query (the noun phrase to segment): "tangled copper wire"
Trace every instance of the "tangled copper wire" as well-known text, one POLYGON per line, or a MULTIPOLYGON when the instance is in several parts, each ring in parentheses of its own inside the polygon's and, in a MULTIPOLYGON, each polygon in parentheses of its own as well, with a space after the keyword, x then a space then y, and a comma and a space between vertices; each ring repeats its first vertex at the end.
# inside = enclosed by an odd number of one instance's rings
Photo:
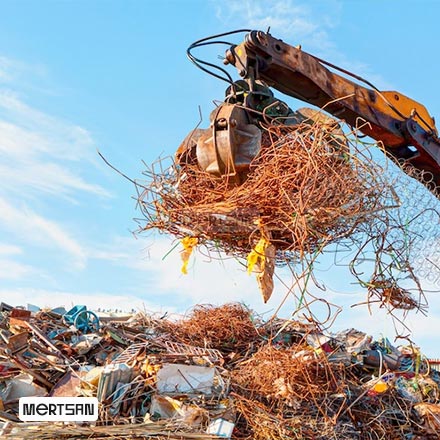
POLYGON ((369 221, 372 213, 385 209, 392 198, 391 190, 381 180, 381 174, 366 152, 341 140, 318 123, 311 125, 304 123, 298 126, 270 126, 265 134, 261 151, 251 165, 247 180, 240 186, 231 185, 229 179, 220 179, 201 170, 196 163, 173 164, 170 172, 163 173, 152 170, 149 174, 151 181, 147 189, 139 196, 139 202, 147 221, 143 226, 144 230, 153 229, 169 232, 178 237, 190 235, 198 238, 200 243, 216 244, 230 254, 242 257, 248 253, 261 236, 262 228, 270 235, 272 244, 276 247, 279 261, 284 260, 287 254, 292 253, 300 257, 314 252, 324 245, 352 233, 359 224, 369 221))
MULTIPOLYGON (((109 322, 101 334, 113 334, 105 350, 117 350, 108 356, 109 366, 120 364, 122 355, 126 366, 134 368, 135 374, 122 397, 118 411, 111 411, 115 401, 109 396, 100 403, 100 420, 95 424, 12 423, 18 435, 4 438, 43 440, 67 438, 124 439, 199 439, 212 440, 219 437, 206 433, 207 424, 215 418, 234 423, 231 440, 437 440, 440 423, 440 373, 430 369, 430 362, 412 345, 396 349, 387 341, 379 342, 362 332, 352 329, 337 334, 323 333, 318 322, 275 319, 265 321, 243 305, 231 303, 220 306, 208 305, 198 306, 178 321, 166 317, 139 312, 129 321, 109 322), (184 379, 191 373, 182 374, 186 366, 207 368, 217 375, 212 383, 218 385, 218 391, 206 395, 198 389, 186 392, 160 392, 158 373, 163 366, 175 364, 184 379), (152 397, 172 398, 195 411, 183 419, 178 415, 164 415, 157 421, 151 408, 152 397), (379 359, 399 353, 394 367, 366 362, 372 352, 377 352, 379 359), (205 345, 223 351, 218 355, 206 349, 205 345)), ((81 389, 89 396, 94 386, 83 376, 81 389)), ((104 348, 97 346, 93 354, 88 354, 87 365, 104 348)), ((50 324, 50 314, 42 311, 38 316, 50 324)), ((70 375, 79 374, 72 369, 70 375)))
POLYGON ((167 321, 167 328, 162 329, 168 332, 176 342, 185 343, 212 349, 217 349, 222 353, 227 354, 233 351, 245 351, 252 344, 261 339, 262 331, 258 331, 258 327, 250 311, 244 305, 237 303, 229 303, 218 307, 211 305, 197 305, 181 320, 177 322, 167 321))
POLYGON ((409 291, 397 285, 389 279, 382 279, 378 278, 372 280, 368 289, 370 298, 376 296, 378 300, 387 303, 392 307, 408 310, 417 309, 418 303, 409 291))
POLYGON ((411 411, 411 404, 392 390, 379 397, 373 393, 367 394, 355 373, 355 367, 348 368, 339 363, 331 363, 324 354, 318 354, 305 344, 285 347, 264 346, 251 357, 237 366, 233 372, 233 385, 235 405, 241 417, 238 427, 242 430, 237 438, 263 440, 296 439, 336 440, 402 439, 414 431, 413 425, 417 423, 417 418, 411 411))
MULTIPOLYGON (((401 201, 396 190, 400 178, 388 169, 393 167, 402 175, 402 168, 393 166, 388 159, 379 163, 371 151, 381 145, 365 143, 358 138, 356 129, 338 136, 322 123, 291 125, 268 125, 263 133, 261 151, 251 163, 247 178, 239 187, 227 178, 219 178, 200 169, 196 161, 174 162, 167 168, 161 159, 144 172, 148 182, 137 183, 139 205, 144 218, 140 220, 140 232, 152 230, 169 233, 178 238, 195 237, 199 247, 243 260, 262 238, 267 238, 275 250, 273 260, 275 265, 302 266, 300 275, 295 275, 296 280, 310 280, 315 260, 325 252, 339 253, 338 249, 352 249, 355 255, 347 265, 359 284, 369 290, 367 304, 378 302, 392 313, 396 310, 426 309, 426 301, 411 258, 411 252, 421 234, 415 229, 429 208, 419 207, 417 212, 405 214, 400 211, 401 201), (379 279, 391 286, 391 290, 373 282, 379 279), (364 262, 370 265, 370 273, 365 271, 364 262)), ((408 169, 405 164, 405 172, 420 180, 428 181, 429 177, 408 169)), ((439 224, 440 213, 433 208, 431 216, 439 224)), ((399 189, 408 191, 411 185, 404 184, 399 189)), ((300 291, 299 304, 303 303, 304 291, 300 291)), ((291 272, 298 273, 296 266, 291 272)))
MULTIPOLYGON (((414 401, 404 395, 401 387, 391 381, 387 391, 374 391, 374 384, 382 378, 382 371, 371 380, 373 370, 355 358, 360 354, 353 352, 347 357, 338 357, 338 350, 350 345, 338 336, 337 343, 320 339, 320 347, 310 345, 321 333, 319 323, 276 319, 265 322, 242 304, 228 303, 221 306, 198 305, 179 321, 153 320, 152 325, 161 337, 193 346, 200 344, 221 350, 228 359, 234 352, 238 359, 224 364, 231 376, 230 393, 237 418, 232 438, 238 440, 302 440, 306 439, 325 440, 399 440, 408 438, 434 440, 437 434, 432 434, 422 418, 414 410, 414 401), (221 338, 228 342, 225 347, 221 338)), ((420 398, 426 411, 426 402, 438 402, 437 385, 433 382, 420 398)), ((422 373, 414 382, 422 391, 424 382, 431 380, 422 373)), ((391 372, 385 371, 384 377, 391 372)))

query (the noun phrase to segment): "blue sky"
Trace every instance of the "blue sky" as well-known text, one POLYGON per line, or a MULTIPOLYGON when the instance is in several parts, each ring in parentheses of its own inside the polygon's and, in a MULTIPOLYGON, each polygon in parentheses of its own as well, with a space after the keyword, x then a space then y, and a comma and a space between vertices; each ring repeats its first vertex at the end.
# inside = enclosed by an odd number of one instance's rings
MULTIPOLYGON (((0 300, 15 304, 35 303, 44 307, 84 303, 92 307, 184 311, 194 303, 242 300, 264 314, 274 311, 286 293, 280 285, 268 305, 263 305, 254 280, 234 261, 212 261, 198 253, 186 278, 180 274, 179 255, 176 251, 163 260, 173 241, 163 236, 134 237, 136 211, 133 186, 112 171, 97 157, 98 148, 112 164, 133 178, 142 178, 143 160, 149 164, 160 155, 171 155, 198 120, 199 104, 206 122, 215 100, 223 99, 224 84, 196 69, 186 58, 186 49, 191 42, 213 34, 241 28, 265 29, 270 26, 273 35, 370 79, 380 88, 397 90, 423 103, 435 117, 440 115, 440 95, 437 27, 440 5, 436 0, 419 2, 416 8, 413 1, 335 1, 161 1, 60 1, 0 1, 0 246, 0 300)), ((319 275, 329 288, 325 294, 332 301, 346 306, 337 323, 338 328, 353 327, 393 337, 393 324, 381 313, 370 317, 365 309, 348 307, 365 297, 351 282, 341 282, 345 272, 331 268, 319 275)), ((440 329, 439 285, 427 282, 431 307, 429 318, 412 315, 408 322, 415 332, 415 338, 429 355, 437 354, 435 333, 440 329)), ((214 62, 223 49, 208 54, 214 62)), ((287 301, 285 313, 294 305, 287 301)), ((292 108, 297 104, 287 99, 292 108)))

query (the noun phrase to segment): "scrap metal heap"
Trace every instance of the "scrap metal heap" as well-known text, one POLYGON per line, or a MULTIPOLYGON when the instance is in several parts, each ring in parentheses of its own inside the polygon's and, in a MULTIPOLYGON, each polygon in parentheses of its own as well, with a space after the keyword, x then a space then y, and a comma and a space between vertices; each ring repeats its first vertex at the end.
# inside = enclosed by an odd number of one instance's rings
POLYGON ((175 319, 139 313, 119 320, 103 319, 96 328, 82 327, 82 331, 66 322, 59 310, 31 312, 2 304, 0 315, 0 434, 2 438, 35 440, 84 438, 105 439, 207 439, 224 438, 265 440, 269 439, 364 440, 376 438, 415 440, 437 439, 440 428, 440 375, 437 362, 428 360, 415 345, 395 347, 386 339, 374 340, 365 333, 352 329, 334 334, 323 331, 317 323, 305 323, 275 318, 265 321, 240 304, 232 303, 221 306, 196 306, 186 317, 175 319), (97 422, 85 424, 19 422, 17 415, 20 396, 97 396, 101 413, 97 422))
POLYGON ((229 253, 238 257, 246 257, 257 242, 265 236, 275 248, 281 261, 289 255, 293 258, 301 258, 307 254, 312 254, 322 247, 351 233, 358 225, 369 221, 369 212, 382 211, 396 203, 389 184, 385 182, 379 168, 371 164, 372 160, 364 145, 356 144, 351 151, 347 143, 349 136, 336 135, 326 125, 302 123, 294 126, 268 125, 263 137, 261 150, 252 162, 244 182, 237 183, 234 179, 235 174, 219 177, 205 171, 188 157, 180 157, 170 173, 150 175, 152 179, 147 191, 140 196, 140 202, 147 217, 146 229, 153 228, 172 233, 182 238, 188 235, 197 237, 199 244, 216 242, 229 253))
MULTIPOLYGON (((440 212, 418 206, 415 213, 400 213, 401 202, 396 190, 404 173, 388 160, 384 159, 379 164, 372 150, 381 146, 375 143, 367 143, 360 139, 358 129, 351 131, 341 130, 342 122, 314 117, 295 124, 283 125, 271 122, 264 126, 260 149, 250 164, 247 172, 224 174, 220 176, 207 171, 195 160, 196 150, 191 135, 185 141, 173 161, 159 160, 144 172, 146 180, 137 182, 138 202, 144 218, 140 220, 140 232, 156 230, 170 234, 181 240, 184 248, 182 255, 185 265, 195 247, 243 261, 249 272, 255 272, 264 301, 268 301, 273 291, 273 279, 275 267, 289 265, 297 274, 299 265, 306 268, 298 278, 310 278, 315 260, 329 249, 342 255, 350 248, 355 256, 347 265, 361 286, 368 288, 369 300, 379 302, 392 312, 396 309, 425 309, 426 302, 419 282, 412 268, 411 245, 421 238, 419 232, 412 229, 415 218, 423 218, 423 211, 432 211, 434 225, 439 224, 440 212), (365 270, 357 270, 359 263, 368 260, 376 262, 365 270), (364 253, 372 248, 371 256, 364 253)), ((421 186, 413 179, 411 186, 421 186)), ((192 136, 199 137, 197 130, 192 136)))

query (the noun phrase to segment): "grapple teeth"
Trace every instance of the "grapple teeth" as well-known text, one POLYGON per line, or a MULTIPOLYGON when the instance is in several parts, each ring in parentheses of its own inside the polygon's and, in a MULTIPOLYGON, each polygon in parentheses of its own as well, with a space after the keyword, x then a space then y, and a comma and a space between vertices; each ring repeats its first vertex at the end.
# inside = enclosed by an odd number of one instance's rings
POLYGON ((241 183, 245 178, 249 169, 250 164, 260 150, 261 146, 261 131, 254 125, 249 123, 248 113, 242 108, 233 104, 224 103, 211 113, 211 128, 204 131, 197 141, 196 154, 198 163, 201 168, 217 176, 224 176, 230 178, 234 178, 237 182, 241 183))

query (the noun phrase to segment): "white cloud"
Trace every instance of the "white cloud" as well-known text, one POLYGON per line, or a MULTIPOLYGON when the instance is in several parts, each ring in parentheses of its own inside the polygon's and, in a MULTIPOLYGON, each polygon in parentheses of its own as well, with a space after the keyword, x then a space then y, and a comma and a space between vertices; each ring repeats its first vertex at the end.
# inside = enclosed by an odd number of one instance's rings
POLYGON ((91 193, 103 197, 108 197, 110 193, 99 185, 87 182, 74 168, 80 160, 82 169, 96 160, 97 156, 91 136, 85 129, 50 116, 27 105, 14 94, 9 91, 0 90, 0 151, 1 155, 0 166, 0 190, 9 194, 20 191, 20 197, 42 193, 74 199, 77 192, 91 193))
POLYGON ((10 195, 19 192, 23 196, 23 190, 27 189, 27 197, 43 193, 59 198, 63 197, 75 201, 79 191, 82 191, 102 197, 109 197, 109 192, 99 185, 89 183, 62 165, 54 163, 39 161, 32 161, 25 158, 21 158, 20 163, 15 162, 15 166, 11 166, 6 163, 0 163, 0 180, 2 187, 1 192, 6 193, 10 195))
POLYGON ((55 222, 49 220, 39 215, 24 204, 19 208, 14 206, 5 199, 0 197, 0 211, 2 214, 0 217, 0 225, 9 231, 17 234, 27 241, 45 247, 55 247, 73 257, 75 263, 79 268, 83 268, 86 261, 86 254, 83 248, 71 235, 55 222))
MULTIPOLYGON (((306 5, 298 5, 291 1, 275 1, 271 3, 269 12, 267 2, 249 1, 236 1, 228 2, 230 10, 229 18, 233 15, 239 17, 253 28, 264 31, 270 27, 278 29, 287 35, 307 35, 318 30, 318 25, 310 20, 310 8, 306 5)), ((221 9, 219 8, 220 18, 221 16, 221 9)))
POLYGON ((332 33, 340 24, 340 18, 343 5, 340 0, 331 0, 315 2, 309 2, 298 0, 276 0, 269 2, 262 0, 231 0, 223 3, 213 3, 216 10, 217 17, 228 29, 241 28, 249 28, 265 31, 270 27, 270 32, 274 37, 279 38, 292 45, 301 45, 304 50, 365 78, 380 88, 389 89, 393 88, 382 76, 378 74, 365 62, 349 59, 344 53, 344 48, 337 47, 331 37, 332 33))
POLYGON ((23 249, 18 246, 2 243, 0 241, 0 280, 21 280, 25 277, 31 275, 35 273, 35 269, 27 264, 23 264, 13 260, 13 258, 19 255, 23 255, 23 249))
POLYGON ((323 51, 333 46, 327 32, 339 21, 340 7, 340 2, 336 0, 329 0, 326 4, 320 3, 320 11, 316 11, 317 6, 309 2, 290 0, 276 0, 269 3, 263 0, 231 0, 220 5, 216 3, 216 12, 219 20, 230 27, 250 28, 265 31, 270 27, 273 36, 284 39, 292 44, 299 44, 323 51))
POLYGON ((4 89, 0 91, 0 116, 8 121, 12 124, 10 130, 15 128, 19 131, 20 135, 28 134, 32 142, 23 144, 27 147, 27 152, 31 154, 38 152, 46 152, 52 157, 65 160, 91 160, 95 154, 93 140, 89 132, 81 127, 58 118, 49 115, 30 106, 20 99, 16 93, 4 89))
POLYGON ((19 81, 22 86, 30 86, 35 79, 41 80, 47 76, 47 71, 44 65, 34 63, 32 65, 21 62, 18 60, 3 56, 0 55, 0 83, 7 84, 13 84, 19 81))
POLYGON ((89 193, 104 197, 111 195, 99 185, 88 182, 83 178, 78 170, 78 162, 81 161, 81 171, 98 162, 95 145, 90 133, 82 127, 47 114, 27 104, 16 90, 22 90, 28 76, 44 76, 42 72, 44 69, 40 66, 30 66, 12 59, 0 56, 0 191, 10 196, 20 192, 20 198, 38 195, 41 199, 41 192, 74 200, 77 192, 89 193))
POLYGON ((146 245, 132 236, 128 237, 114 236, 106 243, 97 244, 93 247, 92 247, 87 250, 88 258, 106 261, 119 265, 136 269, 138 268, 138 261, 143 251, 142 246, 146 245))
POLYGON ((30 275, 34 272, 34 268, 30 266, 6 259, 0 259, 0 280, 19 280, 26 276, 30 275))
POLYGON ((19 246, 2 243, 0 241, 0 256, 3 255, 7 255, 5 256, 12 255, 17 255, 22 253, 23 252, 21 248, 19 246))
POLYGON ((11 80, 10 69, 11 71, 11 62, 8 58, 0 56, 0 81, 5 82, 7 82, 11 80))
MULTIPOLYGON (((59 201, 78 203, 83 201, 83 195, 92 195, 101 198, 110 198, 110 193, 100 185, 89 180, 85 175, 96 175, 96 166, 103 166, 98 160, 94 141, 90 133, 84 128, 65 120, 50 115, 28 104, 22 93, 27 87, 26 82, 32 75, 42 79, 46 76, 42 66, 30 66, 12 59, 0 57, 0 234, 7 234, 25 247, 26 254, 36 249, 55 249, 71 258, 71 264, 67 266, 83 270, 88 259, 84 247, 65 226, 42 214, 46 208, 59 201)), ((29 274, 29 266, 8 260, 3 262, 3 279, 6 266, 11 270, 10 280, 20 278, 17 274, 29 274)), ((19 248, 3 248, 3 254, 17 253, 19 248)), ((60 203, 60 210, 65 207, 60 203)))

